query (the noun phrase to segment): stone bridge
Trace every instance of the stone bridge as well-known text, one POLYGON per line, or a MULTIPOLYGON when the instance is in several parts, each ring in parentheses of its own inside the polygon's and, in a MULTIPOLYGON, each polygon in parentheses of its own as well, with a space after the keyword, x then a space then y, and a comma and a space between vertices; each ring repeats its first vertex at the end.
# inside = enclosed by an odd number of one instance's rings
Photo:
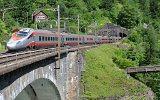
POLYGON ((11 72, 8 73, 0 76, 0 100, 77 100, 79 96, 80 92, 79 82, 81 77, 81 71, 83 71, 85 66, 84 50, 80 51, 82 52, 78 52, 78 51, 66 53, 62 55, 61 54, 60 65, 59 67, 59 61, 54 58, 56 57, 51 57, 31 64, 20 68, 11 72))

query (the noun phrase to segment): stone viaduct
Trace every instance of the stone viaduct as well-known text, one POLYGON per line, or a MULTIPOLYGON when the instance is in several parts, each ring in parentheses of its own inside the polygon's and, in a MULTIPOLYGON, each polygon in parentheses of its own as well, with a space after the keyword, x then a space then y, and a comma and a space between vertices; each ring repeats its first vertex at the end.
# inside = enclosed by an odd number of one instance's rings
POLYGON ((51 57, 31 64, 20 68, 6 74, 0 76, 0 100, 77 100, 79 96, 80 92, 80 85, 81 71, 85 71, 84 70, 85 65, 84 50, 81 50, 81 52, 76 51, 67 53, 61 55, 60 64, 60 66, 58 64, 59 61, 54 58, 56 57, 51 57), (56 68, 59 66, 60 68, 56 68))

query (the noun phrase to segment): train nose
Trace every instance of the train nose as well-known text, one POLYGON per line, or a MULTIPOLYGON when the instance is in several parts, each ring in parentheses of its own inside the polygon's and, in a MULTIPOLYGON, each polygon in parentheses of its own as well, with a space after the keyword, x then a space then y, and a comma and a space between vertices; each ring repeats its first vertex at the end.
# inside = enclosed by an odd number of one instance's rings
POLYGON ((21 42, 19 41, 15 42, 9 41, 7 44, 7 48, 10 50, 16 50, 17 49, 17 45, 21 42))

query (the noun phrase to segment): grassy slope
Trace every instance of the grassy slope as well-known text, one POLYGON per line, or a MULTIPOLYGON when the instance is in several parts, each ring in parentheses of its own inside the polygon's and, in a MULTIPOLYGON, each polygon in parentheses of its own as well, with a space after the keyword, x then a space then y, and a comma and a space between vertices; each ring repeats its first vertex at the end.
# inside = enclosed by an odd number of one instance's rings
POLYGON ((5 51, 5 46, 2 46, 0 43, 0 53, 5 51))
POLYGON ((82 77, 81 84, 84 90, 84 94, 81 96, 91 99, 101 98, 114 97, 118 97, 128 95, 136 95, 141 94, 147 90, 146 86, 130 77, 128 80, 127 76, 124 71, 115 66, 117 65, 113 63, 112 58, 115 53, 115 52, 119 49, 112 46, 106 45, 104 45, 97 48, 91 49, 86 51, 86 70, 82 77))

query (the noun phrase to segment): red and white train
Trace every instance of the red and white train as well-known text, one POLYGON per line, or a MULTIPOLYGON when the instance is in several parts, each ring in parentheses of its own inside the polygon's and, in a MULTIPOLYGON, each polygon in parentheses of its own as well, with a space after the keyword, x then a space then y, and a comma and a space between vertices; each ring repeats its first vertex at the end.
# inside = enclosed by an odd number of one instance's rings
POLYGON ((58 39, 60 35, 61 43, 60 41, 62 47, 68 45, 72 46, 74 45, 78 45, 78 43, 82 45, 85 44, 91 44, 98 43, 96 44, 106 43, 110 43, 118 41, 122 38, 120 37, 111 37, 103 36, 86 35, 80 35, 64 33, 59 34, 55 32, 56 33, 50 32, 52 31, 42 30, 35 30, 31 28, 24 28, 20 30, 15 34, 13 35, 12 36, 8 42, 7 45, 8 50, 11 51, 34 48, 45 48, 54 47, 58 46, 58 39))

